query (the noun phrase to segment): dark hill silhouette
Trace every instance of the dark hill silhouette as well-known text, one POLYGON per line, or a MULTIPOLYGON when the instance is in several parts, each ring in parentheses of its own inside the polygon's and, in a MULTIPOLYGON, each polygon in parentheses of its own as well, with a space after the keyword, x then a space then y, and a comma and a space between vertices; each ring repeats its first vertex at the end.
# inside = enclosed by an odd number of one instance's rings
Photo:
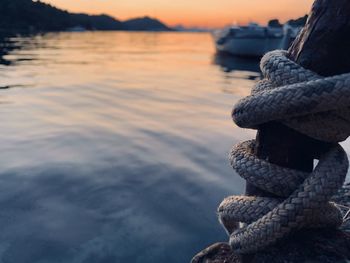
POLYGON ((107 15, 96 15, 78 14, 70 13, 67 11, 59 9, 51 5, 38 1, 34 2, 31 0, 0 0, 0 30, 3 31, 22 32, 32 31, 62 31, 70 28, 79 26, 89 30, 162 30, 169 30, 171 29, 158 20, 147 17, 134 19, 123 22, 107 15))
POLYGON ((72 27, 76 26, 80 26, 85 28, 89 30, 121 30, 125 29, 123 22, 120 21, 110 16, 102 14, 103 15, 97 15, 77 14, 70 14, 71 18, 71 25, 72 27))
POLYGON ((130 30, 143 30, 162 31, 167 31, 171 30, 171 29, 157 19, 153 19, 147 16, 146 16, 142 18, 137 18, 128 20, 124 22, 125 29, 130 30))
POLYGON ((71 18, 69 13, 65 11, 58 9, 46 4, 39 2, 33 2, 30 0, 0 0, 0 28, 5 31, 20 30, 26 31, 27 30, 51 30, 56 31, 71 26, 71 18))

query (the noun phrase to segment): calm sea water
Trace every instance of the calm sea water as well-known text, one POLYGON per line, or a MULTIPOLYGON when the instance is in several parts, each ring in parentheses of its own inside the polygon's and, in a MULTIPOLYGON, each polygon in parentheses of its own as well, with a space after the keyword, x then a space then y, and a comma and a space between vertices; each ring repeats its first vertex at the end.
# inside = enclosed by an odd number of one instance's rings
POLYGON ((1 147, 0 170, 0 263, 27 263, 62 262, 103 263, 122 262, 179 263, 188 262, 195 253, 214 242, 228 240, 217 220, 216 207, 225 196, 243 192, 244 182, 233 172, 228 163, 227 154, 234 143, 254 137, 254 132, 237 128, 231 121, 230 112, 233 104, 243 96, 248 95, 253 84, 259 77, 257 61, 237 59, 216 56, 210 34, 164 33, 66 33, 29 37, 14 37, 1 40, 0 79, 0 143, 1 147))

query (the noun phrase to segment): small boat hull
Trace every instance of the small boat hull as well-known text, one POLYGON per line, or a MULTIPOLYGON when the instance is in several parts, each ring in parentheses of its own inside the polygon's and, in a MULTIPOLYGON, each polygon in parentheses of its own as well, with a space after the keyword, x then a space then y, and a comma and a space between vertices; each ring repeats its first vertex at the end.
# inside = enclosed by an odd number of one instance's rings
POLYGON ((222 43, 216 42, 216 47, 219 52, 224 52, 229 53, 236 56, 255 57, 261 57, 266 53, 272 50, 279 49, 283 48, 283 37, 279 38, 232 38, 228 39, 222 43))
POLYGON ((221 30, 214 31, 213 35, 218 52, 225 52, 236 56, 253 57, 260 57, 270 51, 277 49, 288 49, 292 39, 296 37, 301 28, 297 27, 293 27, 287 24, 282 27, 263 27, 251 22, 248 26, 234 26, 225 28, 221 30))

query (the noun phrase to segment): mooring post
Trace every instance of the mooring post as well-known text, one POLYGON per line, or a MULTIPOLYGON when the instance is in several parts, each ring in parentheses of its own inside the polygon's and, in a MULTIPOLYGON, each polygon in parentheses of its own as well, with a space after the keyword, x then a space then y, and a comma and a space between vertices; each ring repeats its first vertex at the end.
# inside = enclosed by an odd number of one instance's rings
MULTIPOLYGON (((305 68, 313 71, 322 76, 330 76, 350 72, 350 0, 315 0, 307 22, 303 29, 288 51, 288 57, 305 68)), ((219 263, 228 262, 281 262, 285 261, 292 262, 304 262, 311 260, 318 262, 332 262, 336 259, 348 260, 350 256, 350 234, 340 230, 327 229, 323 230, 304 230, 285 240, 265 250, 252 255, 240 256, 231 251, 227 243, 216 244, 203 251, 193 259, 193 262, 219 263)), ((256 135, 255 154, 260 158, 281 166, 311 173, 313 169, 315 157, 329 148, 329 144, 306 136, 278 122, 270 122, 260 126, 256 135)), ((257 196, 267 196, 271 195, 247 183, 246 195, 257 196)))
MULTIPOLYGON (((350 72, 350 1, 346 0, 316 0, 314 3, 305 26, 288 51, 289 57, 300 65, 317 73, 323 76, 330 76, 350 72)), ((290 168, 307 172, 311 172, 313 168, 315 156, 317 156, 328 148, 328 144, 324 142, 313 139, 277 122, 263 124, 258 130, 256 140, 256 146, 255 153, 259 158, 267 160, 271 163, 290 168)), ((268 196, 271 195, 247 183, 246 192, 247 195, 258 196, 268 196)), ((244 256, 242 261, 251 261, 252 256, 244 256)), ((345 239, 347 243, 345 247, 349 247, 349 239, 345 239)), ((345 237, 339 236, 340 240, 345 237)))
MULTIPOLYGON (((350 1, 346 0, 316 0, 313 5, 309 18, 304 28, 289 50, 289 57, 305 68, 309 69, 323 76, 328 76, 350 72, 350 1)), ((267 159, 272 163, 286 167, 308 172, 312 171, 314 156, 328 146, 325 142, 318 141, 297 132, 277 122, 273 122, 262 125, 258 131, 256 141, 256 153, 259 158, 263 159, 267 159)), ((246 195, 265 195, 260 190, 250 185, 247 185, 246 195)))

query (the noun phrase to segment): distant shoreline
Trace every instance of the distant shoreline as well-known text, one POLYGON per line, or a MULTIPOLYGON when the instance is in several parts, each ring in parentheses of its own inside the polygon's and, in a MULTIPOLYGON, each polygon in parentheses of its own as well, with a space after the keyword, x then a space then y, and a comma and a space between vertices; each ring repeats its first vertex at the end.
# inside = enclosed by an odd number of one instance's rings
POLYGON ((142 31, 154 31, 158 32, 163 31, 173 31, 175 30, 157 19, 146 16, 122 21, 116 19, 110 16, 104 14, 100 15, 90 15, 82 13, 71 13, 67 11, 59 9, 51 5, 39 1, 34 3, 32 0, 1 0, 0 5, 0 14, 1 18, 0 23, 0 31, 4 32, 21 33, 55 32, 70 31, 142 31))
POLYGON ((210 31, 178 31, 174 30, 168 31, 157 31, 147 30, 149 31, 141 30, 131 30, 133 31, 127 30, 96 30, 74 31, 68 31, 64 30, 60 31, 24 31, 22 30, 8 31, 0 29, 0 39, 3 38, 13 37, 20 36, 33 36, 37 35, 37 36, 50 34, 54 34, 69 33, 73 34, 78 33, 114 33, 112 32, 119 33, 129 33, 134 34, 132 33, 138 34, 136 33, 155 34, 153 33, 162 34, 176 33, 183 34, 209 34, 212 32, 210 31))
MULTIPOLYGON (((147 16, 130 19, 123 21, 117 19, 111 16, 105 14, 97 15, 92 15, 81 13, 71 13, 40 1, 34 2, 31 0, 0 0, 0 34, 4 32, 14 34, 37 34, 49 32, 64 32, 101 31, 117 31, 170 32, 174 31, 179 32, 209 32, 212 30, 200 28, 187 28, 180 25, 172 27, 167 25, 158 19, 147 16)), ((304 24, 306 20, 307 16, 289 21, 289 23, 304 24)), ((277 19, 273 19, 269 23, 276 25, 281 25, 277 19)))

